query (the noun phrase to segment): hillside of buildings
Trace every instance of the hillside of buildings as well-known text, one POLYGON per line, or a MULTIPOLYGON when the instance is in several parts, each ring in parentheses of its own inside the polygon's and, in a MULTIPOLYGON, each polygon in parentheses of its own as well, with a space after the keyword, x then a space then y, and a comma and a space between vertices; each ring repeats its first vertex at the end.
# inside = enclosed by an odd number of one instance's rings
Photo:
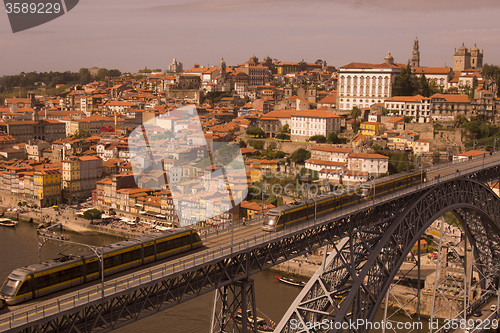
POLYGON ((500 147, 500 130, 499 67, 483 64, 483 50, 462 46, 453 53, 453 67, 427 67, 420 64, 420 49, 416 39, 410 61, 397 62, 390 54, 373 63, 352 62, 335 68, 320 60, 313 62, 287 62, 267 57, 261 60, 254 56, 242 63, 229 65, 222 59, 218 66, 184 68, 182 63, 174 59, 165 71, 142 70, 134 74, 98 68, 83 69, 78 73, 25 73, 0 79, 0 188, 3 196, 9 196, 21 206, 44 207, 91 202, 93 207, 107 214, 117 214, 133 221, 144 221, 154 226, 171 226, 179 223, 180 215, 195 216, 192 221, 207 226, 221 226, 231 220, 251 218, 273 207, 329 191, 335 188, 354 185, 379 177, 448 161, 480 157, 500 147), (162 168, 142 169, 138 178, 130 151, 137 147, 128 140, 136 128, 143 128, 162 168), (234 151, 227 147, 239 147, 245 166, 245 177, 223 176, 215 171, 231 162, 234 151), (232 188, 232 197, 239 204, 227 208, 224 200, 206 198, 224 183, 232 188), (184 117, 172 116, 172 111, 189 104, 196 112, 184 117), (175 210, 172 183, 186 205, 181 212, 175 210), (209 203, 211 211, 228 212, 214 216, 203 212, 209 203))

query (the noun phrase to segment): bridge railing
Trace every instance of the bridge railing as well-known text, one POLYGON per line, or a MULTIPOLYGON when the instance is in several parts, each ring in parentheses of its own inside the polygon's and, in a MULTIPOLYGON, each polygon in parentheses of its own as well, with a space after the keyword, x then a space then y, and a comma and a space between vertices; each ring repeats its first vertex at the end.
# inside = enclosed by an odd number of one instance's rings
MULTIPOLYGON (((57 314, 63 311, 101 300, 104 295, 105 298, 159 280, 167 278, 184 271, 193 270, 210 262, 228 257, 240 251, 253 247, 257 247, 290 235, 295 233, 299 233, 337 218, 350 215, 355 212, 393 199, 412 192, 418 191, 472 172, 500 164, 499 160, 487 163, 483 166, 477 166, 422 183, 377 198, 360 198, 359 204, 336 210, 332 214, 291 226, 274 233, 268 232, 221 247, 190 255, 164 264, 160 266, 124 276, 105 283, 103 294, 101 285, 96 285, 85 289, 35 306, 28 310, 21 309, 13 312, 9 317, 0 320, 0 331, 13 328, 57 314)), ((224 230, 225 234, 231 230, 224 230)))

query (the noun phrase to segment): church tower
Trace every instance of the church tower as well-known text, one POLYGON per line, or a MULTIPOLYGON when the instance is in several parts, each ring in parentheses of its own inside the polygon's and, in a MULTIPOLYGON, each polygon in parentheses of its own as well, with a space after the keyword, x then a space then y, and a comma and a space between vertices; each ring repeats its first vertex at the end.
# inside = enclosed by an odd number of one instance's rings
POLYGON ((223 58, 222 58, 220 62, 220 74, 222 79, 225 80, 226 78, 226 64, 223 58))
POLYGON ((420 67, 420 60, 419 43, 418 38, 416 38, 414 42, 413 50, 412 55, 411 61, 411 65, 413 68, 418 67, 420 67))
POLYGON ((468 50, 465 46, 463 42, 462 45, 458 50, 458 52, 455 48, 454 59, 454 63, 453 70, 456 71, 462 71, 470 68, 471 62, 470 56, 471 56, 470 52, 468 50))
POLYGON ((34 122, 38 122, 39 120, 39 112, 38 107, 34 107, 33 109, 32 120, 34 122))
POLYGON ((475 69, 476 68, 482 68, 483 66, 483 52, 480 51, 475 44, 473 48, 470 49, 470 67, 475 69))

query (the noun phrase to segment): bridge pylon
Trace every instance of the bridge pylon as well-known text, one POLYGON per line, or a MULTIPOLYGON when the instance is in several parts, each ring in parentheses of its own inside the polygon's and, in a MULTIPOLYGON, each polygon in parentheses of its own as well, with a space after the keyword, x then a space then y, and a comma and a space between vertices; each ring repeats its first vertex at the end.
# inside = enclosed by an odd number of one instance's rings
POLYGON ((253 320, 256 315, 255 292, 253 279, 244 278, 243 280, 218 288, 215 292, 212 315, 211 328, 210 333, 243 333, 252 332, 257 333, 257 320, 253 320))

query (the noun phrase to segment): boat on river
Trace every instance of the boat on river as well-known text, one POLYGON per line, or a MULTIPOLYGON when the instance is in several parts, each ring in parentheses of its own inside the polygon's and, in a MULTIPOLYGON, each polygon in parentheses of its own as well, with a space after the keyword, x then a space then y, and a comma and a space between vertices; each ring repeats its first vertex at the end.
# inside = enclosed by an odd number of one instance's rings
POLYGON ((19 223, 16 221, 14 221, 8 218, 0 218, 0 226, 13 227, 14 227, 19 223))
POLYGON ((305 282, 293 279, 294 278, 280 277, 275 275, 276 278, 280 281, 287 284, 300 287, 304 287, 306 284, 305 282))
MULTIPOLYGON (((256 322, 257 328, 257 332, 260 333, 273 332, 276 325, 272 322, 263 318, 256 316, 254 317, 251 310, 247 310, 247 322, 248 320, 247 326, 250 330, 253 326, 254 321, 256 322)), ((242 313, 241 308, 240 311, 239 309, 234 317, 234 318, 240 327, 241 326, 242 318, 242 313)))

